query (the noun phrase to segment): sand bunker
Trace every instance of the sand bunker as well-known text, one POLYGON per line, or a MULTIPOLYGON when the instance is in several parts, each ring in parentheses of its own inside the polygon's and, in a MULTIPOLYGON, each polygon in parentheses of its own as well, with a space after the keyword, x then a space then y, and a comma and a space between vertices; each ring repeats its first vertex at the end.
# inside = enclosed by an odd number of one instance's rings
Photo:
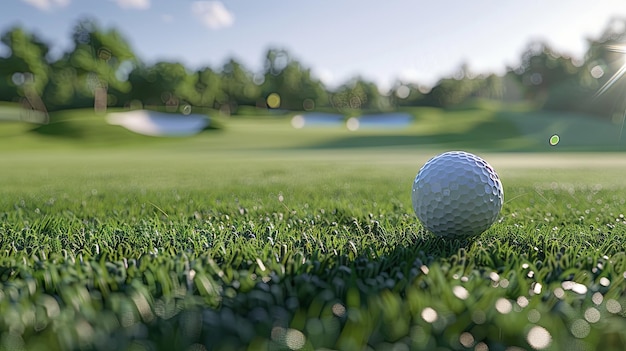
POLYGON ((205 115, 194 114, 188 115, 164 113, 155 111, 141 110, 135 110, 126 112, 112 113, 108 114, 106 118, 109 124, 121 126, 133 132, 145 135, 154 136, 185 136, 197 134, 209 125, 209 120, 205 115))

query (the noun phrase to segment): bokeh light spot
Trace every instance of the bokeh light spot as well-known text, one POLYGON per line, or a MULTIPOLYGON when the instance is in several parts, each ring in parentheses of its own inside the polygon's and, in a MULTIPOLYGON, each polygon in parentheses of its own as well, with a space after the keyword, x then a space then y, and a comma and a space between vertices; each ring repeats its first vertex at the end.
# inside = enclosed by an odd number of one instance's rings
POLYGON ((560 138, 556 133, 549 138, 549 142, 551 146, 555 146, 559 143, 560 139, 560 138))
POLYGON ((98 54, 97 54, 100 59, 104 61, 108 61, 110 60, 112 56, 112 51, 105 47, 103 47, 98 50, 98 54))
POLYGON ((315 104, 314 100, 308 98, 303 101, 303 109, 306 111, 310 111, 314 109, 315 108, 315 104))
POLYGON ((351 131, 355 131, 359 129, 359 121, 357 118, 351 117, 353 118, 349 118, 346 124, 347 128, 351 131))
POLYGON ((297 115, 292 118, 291 123, 292 127, 299 129, 303 128, 305 125, 305 118, 301 115, 297 115))
POLYGON ((187 104, 185 104, 185 105, 181 107, 181 110, 184 115, 189 115, 191 113, 192 109, 191 105, 187 104))
POLYGON ((269 108, 276 108, 280 107, 281 101, 280 95, 276 93, 273 93, 269 94, 266 100, 266 102, 269 108))
POLYGON ((601 66, 597 65, 592 68, 591 67, 590 73, 592 77, 596 79, 601 78, 604 74, 605 73, 601 66))
POLYGON ((541 74, 539 73, 533 73, 532 75, 531 73, 530 80, 531 84, 535 85, 539 85, 543 82, 543 78, 541 74))
POLYGON ((396 89, 396 96, 401 99, 405 99, 409 96, 410 92, 410 88, 405 85, 402 85, 396 89))
POLYGON ((24 74, 20 72, 17 72, 12 75, 11 79, 14 85, 19 86, 23 85, 25 81, 25 79, 24 74))

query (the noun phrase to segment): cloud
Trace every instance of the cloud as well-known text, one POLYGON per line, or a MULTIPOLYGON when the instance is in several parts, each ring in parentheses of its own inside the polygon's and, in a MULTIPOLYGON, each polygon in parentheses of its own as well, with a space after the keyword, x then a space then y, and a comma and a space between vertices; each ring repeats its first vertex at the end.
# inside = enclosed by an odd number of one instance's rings
POLYGON ((194 15, 207 27, 211 29, 219 29, 229 27, 234 23, 234 15, 224 7, 224 5, 219 1, 196 1, 191 4, 191 9, 194 15))
POLYGON ((45 11, 50 10, 55 7, 65 7, 69 5, 70 1, 71 0, 21 0, 24 2, 41 10, 45 11))
POLYGON ((118 5, 120 7, 124 9, 131 9, 144 10, 149 8, 151 4, 150 3, 151 0, 115 0, 115 1, 118 5))
POLYGON ((332 71, 328 69, 324 68, 318 68, 313 70, 313 75, 319 79, 322 83, 328 86, 333 86, 336 82, 336 78, 332 71))

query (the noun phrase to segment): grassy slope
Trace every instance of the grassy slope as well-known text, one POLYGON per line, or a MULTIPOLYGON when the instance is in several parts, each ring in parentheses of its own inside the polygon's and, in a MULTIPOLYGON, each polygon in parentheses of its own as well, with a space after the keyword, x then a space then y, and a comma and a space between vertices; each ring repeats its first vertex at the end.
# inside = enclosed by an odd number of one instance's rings
MULTIPOLYGON (((366 344, 373 349, 390 349, 402 343, 414 349, 470 349, 485 344, 493 351, 513 345, 528 349, 539 344, 543 330, 549 332, 551 349, 575 348, 620 349, 626 339, 623 320, 626 259, 622 252, 626 231, 623 216, 626 189, 620 180, 626 168, 620 155, 569 155, 497 154, 481 152, 499 171, 505 187, 506 202, 501 222, 474 240, 445 240, 423 233, 410 208, 410 184, 419 166, 437 150, 451 147, 434 138, 430 144, 390 143, 388 137, 442 131, 461 138, 448 140, 470 151, 483 149, 478 138, 459 133, 496 122, 473 110, 469 119, 432 110, 418 118, 424 122, 405 131, 351 133, 341 129, 291 130, 286 120, 229 119, 227 128, 186 139, 158 139, 116 134, 117 146, 102 148, 116 130, 95 133, 91 143, 33 133, 2 140, 3 169, 0 190, 0 292, 0 330, 5 333, 3 347, 25 345, 33 349, 80 347, 182 349, 204 342, 222 350, 247 349, 362 349, 366 344), (457 123, 442 125, 441 118, 457 123)), ((102 127, 97 120, 78 124, 102 127)))
POLYGON ((211 149, 258 149, 263 148, 313 150, 361 149, 365 147, 385 147, 404 150, 413 148, 446 149, 455 148, 486 152, 515 152, 616 151, 626 149, 626 136, 622 137, 623 129, 621 125, 586 116, 561 113, 532 112, 523 107, 509 108, 498 106, 471 106, 464 109, 445 111, 429 108, 411 108, 405 110, 415 116, 415 122, 405 129, 371 130, 367 129, 351 132, 343 126, 294 130, 289 125, 291 114, 264 117, 240 116, 227 119, 217 118, 215 122, 227 132, 214 131, 181 143, 171 143, 172 139, 161 139, 136 135, 118 126, 107 125, 102 117, 89 110, 63 111, 50 114, 50 124, 39 127, 5 122, 0 125, 0 133, 5 141, 3 147, 16 149, 83 147, 111 147, 140 144, 144 145, 167 144, 168 148, 178 144, 189 145, 195 143, 211 149), (561 140, 557 148, 549 146, 548 139, 554 134, 558 134, 561 140), (24 134, 30 128, 33 132, 24 134))

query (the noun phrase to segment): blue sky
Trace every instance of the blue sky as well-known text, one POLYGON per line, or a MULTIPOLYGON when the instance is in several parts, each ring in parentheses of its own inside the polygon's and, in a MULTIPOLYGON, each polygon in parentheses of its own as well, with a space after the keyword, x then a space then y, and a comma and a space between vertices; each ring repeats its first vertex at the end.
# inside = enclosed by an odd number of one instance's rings
POLYGON ((463 62, 476 72, 503 72, 506 66, 515 66, 529 42, 535 39, 545 40, 559 52, 581 58, 586 48, 586 39, 598 37, 612 17, 626 17, 626 7, 623 0, 560 0, 519 2, 494 0, 452 1, 390 0, 385 2, 378 0, 234 0, 212 1, 178 0, 5 0, 0 17, 0 30, 19 24, 36 33, 52 44, 56 54, 70 48, 69 36, 78 19, 87 16, 96 18, 103 27, 116 27, 124 34, 140 58, 149 63, 159 60, 180 61, 192 68, 207 66, 218 68, 230 57, 234 57, 254 71, 262 70, 263 56, 269 47, 284 48, 331 86, 358 75, 386 86, 398 78, 428 85, 434 84, 440 77, 452 75, 463 62))

